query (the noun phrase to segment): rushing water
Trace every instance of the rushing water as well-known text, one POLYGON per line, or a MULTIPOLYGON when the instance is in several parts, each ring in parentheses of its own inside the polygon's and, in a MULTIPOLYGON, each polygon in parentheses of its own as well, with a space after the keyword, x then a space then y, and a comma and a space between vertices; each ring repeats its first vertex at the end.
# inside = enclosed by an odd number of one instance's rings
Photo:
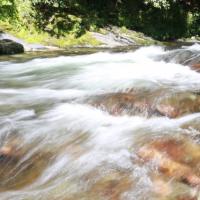
MULTIPOLYGON (((193 139, 199 156, 198 144, 200 112, 191 112, 172 119, 166 116, 148 115, 139 111, 135 114, 123 112, 116 114, 107 111, 106 106, 102 109, 91 102, 105 100, 106 95, 125 94, 135 93, 142 99, 154 99, 150 102, 156 106, 156 100, 175 94, 184 94, 188 95, 197 94, 200 90, 200 74, 192 70, 186 65, 182 65, 186 60, 198 57, 200 53, 200 46, 194 45, 190 47, 185 47, 181 49, 168 51, 160 47, 144 47, 124 53, 113 53, 103 52, 86 55, 66 56, 58 56, 51 58, 35 58, 27 61, 0 61, 0 146, 3 153, 8 152, 8 156, 0 155, 0 200, 7 200, 84 200, 115 200, 119 199, 132 200, 151 200, 155 199, 170 200, 177 200, 182 195, 198 197, 198 189, 168 176, 161 174, 151 162, 143 163, 136 152, 139 148, 156 138, 169 137, 178 138, 187 137, 193 139), (183 52, 191 52, 189 59, 180 57, 183 52)), ((200 156, 195 163, 199 175, 200 156)), ((117 100, 109 103, 113 105, 121 102, 117 100)))

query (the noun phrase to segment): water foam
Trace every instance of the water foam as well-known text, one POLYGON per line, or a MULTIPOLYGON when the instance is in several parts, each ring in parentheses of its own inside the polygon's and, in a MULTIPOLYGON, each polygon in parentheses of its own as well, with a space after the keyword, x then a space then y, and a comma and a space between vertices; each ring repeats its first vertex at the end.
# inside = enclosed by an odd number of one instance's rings
MULTIPOLYGON (((181 135, 184 131, 181 127, 190 121, 199 121, 200 113, 188 115, 177 119, 170 119, 166 117, 156 117, 148 119, 144 117, 134 116, 113 116, 92 106, 78 103, 80 99, 92 95, 110 92, 123 91, 130 89, 139 89, 156 90, 165 88, 175 90, 186 90, 190 91, 200 89, 200 75, 187 67, 179 64, 169 63, 162 61, 156 61, 157 57, 168 53, 161 47, 152 46, 150 47, 143 47, 133 52, 123 53, 112 53, 102 52, 89 55, 73 56, 61 56, 54 58, 40 58, 22 63, 0 62, 0 109, 1 113, 0 120, 1 129, 0 136, 3 142, 8 140, 9 136, 14 134, 19 135, 22 139, 20 146, 28 149, 25 155, 19 162, 18 166, 30 159, 32 155, 38 155, 48 152, 51 156, 47 167, 33 183, 19 190, 13 191, 1 192, 0 196, 2 200, 26 199, 63 199, 77 193, 86 195, 92 184, 113 170, 130 173, 130 179, 137 181, 136 186, 123 195, 124 199, 134 198, 139 199, 145 198, 144 189, 147 195, 153 185, 149 174, 150 166, 141 166, 134 162, 137 157, 134 150, 142 137, 156 137, 164 135, 181 135), (96 171, 95 177, 91 175, 96 171)), ((200 46, 194 45, 191 50, 198 50, 200 46)))

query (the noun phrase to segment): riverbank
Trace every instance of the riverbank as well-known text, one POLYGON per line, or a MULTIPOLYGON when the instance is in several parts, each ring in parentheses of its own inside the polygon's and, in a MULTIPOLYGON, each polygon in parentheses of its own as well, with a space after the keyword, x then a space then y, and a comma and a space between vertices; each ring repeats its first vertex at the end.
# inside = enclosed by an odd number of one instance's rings
POLYGON ((107 48, 113 48, 126 46, 141 45, 148 45, 157 44, 161 45, 162 43, 159 41, 155 40, 150 37, 145 36, 143 33, 130 30, 124 27, 119 27, 111 26, 86 32, 82 35, 80 37, 76 37, 74 33, 68 33, 63 36, 58 37, 52 36, 45 32, 40 32, 33 28, 31 30, 24 27, 16 27, 11 24, 7 22, 0 22, 0 31, 3 33, 0 33, 0 38, 11 39, 21 44, 25 47, 25 51, 44 50, 44 49, 49 50, 57 50, 61 48, 65 49, 71 47, 84 47, 107 48))
MULTIPOLYGON (((27 29, 21 25, 21 27, 17 26, 16 27, 11 24, 7 22, 0 22, 0 41, 0 45, 5 43, 3 40, 11 40, 24 46, 24 52, 35 52, 42 51, 53 52, 57 51, 60 55, 60 51, 67 52, 67 54, 72 54, 69 52, 74 52, 77 54, 79 51, 82 54, 93 52, 102 51, 112 49, 113 52, 120 51, 126 51, 130 49, 134 49, 140 46, 158 45, 163 46, 178 46, 178 44, 183 45, 189 45, 200 42, 200 38, 196 37, 188 38, 182 38, 176 41, 169 41, 167 42, 159 41, 147 36, 140 32, 130 30, 124 27, 109 26, 104 28, 98 29, 92 31, 88 31, 81 36, 77 37, 72 33, 65 34, 64 36, 59 37, 52 36, 46 32, 42 32, 38 31, 33 27, 32 29, 27 29)), ((11 51, 10 55, 11 54, 16 54, 11 51)), ((0 53, 1 55, 6 53, 0 53)))

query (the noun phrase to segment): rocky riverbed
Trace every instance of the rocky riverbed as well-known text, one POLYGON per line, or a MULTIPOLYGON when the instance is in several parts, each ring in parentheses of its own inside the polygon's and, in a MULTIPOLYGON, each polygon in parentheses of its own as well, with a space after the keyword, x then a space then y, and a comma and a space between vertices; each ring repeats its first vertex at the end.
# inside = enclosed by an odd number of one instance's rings
POLYGON ((55 52, 50 55, 42 54, 27 57, 26 54, 12 57, 3 57, 0 63, 0 138, 0 200, 31 200, 35 199, 46 200, 60 199, 65 200, 72 199, 123 200, 198 200, 200 183, 200 94, 200 82, 199 63, 200 46, 196 44, 188 47, 184 46, 174 49, 170 49, 159 46, 153 46, 130 49, 123 52, 89 52, 79 55, 75 52, 70 54, 55 52))

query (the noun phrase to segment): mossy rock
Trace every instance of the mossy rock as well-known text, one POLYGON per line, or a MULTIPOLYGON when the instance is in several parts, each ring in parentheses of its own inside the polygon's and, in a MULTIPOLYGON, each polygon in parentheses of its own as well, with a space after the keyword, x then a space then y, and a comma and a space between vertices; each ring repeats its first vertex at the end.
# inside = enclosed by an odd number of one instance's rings
POLYGON ((7 39, 2 39, 4 40, 0 40, 0 55, 9 55, 21 53, 24 53, 24 49, 23 45, 11 40, 7 39))

